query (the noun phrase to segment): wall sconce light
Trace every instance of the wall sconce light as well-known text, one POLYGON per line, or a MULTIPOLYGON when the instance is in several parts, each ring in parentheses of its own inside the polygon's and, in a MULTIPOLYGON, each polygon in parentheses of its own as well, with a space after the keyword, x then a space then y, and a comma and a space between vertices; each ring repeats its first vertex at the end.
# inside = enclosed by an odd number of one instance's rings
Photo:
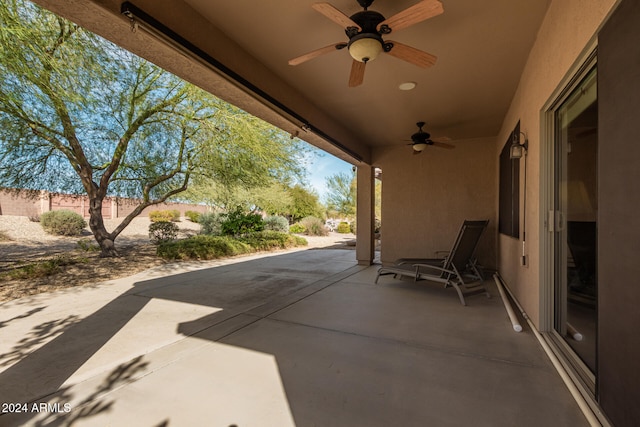
POLYGON ((527 136, 522 132, 513 134, 513 140, 512 144, 510 148, 510 159, 519 159, 526 155, 528 148, 528 141, 527 136), (523 144, 520 144, 520 133, 524 136, 525 140, 523 144))

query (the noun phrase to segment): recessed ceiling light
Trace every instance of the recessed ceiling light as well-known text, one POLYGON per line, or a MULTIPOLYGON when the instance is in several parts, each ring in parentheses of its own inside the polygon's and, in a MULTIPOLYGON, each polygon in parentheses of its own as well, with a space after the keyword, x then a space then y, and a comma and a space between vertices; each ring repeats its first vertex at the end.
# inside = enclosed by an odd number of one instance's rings
POLYGON ((415 82, 404 82, 399 85, 399 89, 405 91, 406 91, 414 89, 417 85, 415 82))

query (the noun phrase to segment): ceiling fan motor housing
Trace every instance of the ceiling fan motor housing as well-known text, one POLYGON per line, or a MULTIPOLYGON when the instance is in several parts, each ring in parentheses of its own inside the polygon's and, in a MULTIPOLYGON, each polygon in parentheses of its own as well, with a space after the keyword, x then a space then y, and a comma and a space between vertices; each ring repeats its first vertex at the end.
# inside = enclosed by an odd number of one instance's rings
POLYGON ((425 124, 425 122, 419 122, 415 124, 419 127, 419 131, 415 133, 411 136, 411 140, 412 140, 414 144, 423 144, 432 145, 433 143, 434 142, 429 139, 431 137, 430 133, 424 131, 422 128, 425 124))
POLYGON ((357 0, 361 7, 363 7, 365 10, 372 4, 374 0, 357 0))

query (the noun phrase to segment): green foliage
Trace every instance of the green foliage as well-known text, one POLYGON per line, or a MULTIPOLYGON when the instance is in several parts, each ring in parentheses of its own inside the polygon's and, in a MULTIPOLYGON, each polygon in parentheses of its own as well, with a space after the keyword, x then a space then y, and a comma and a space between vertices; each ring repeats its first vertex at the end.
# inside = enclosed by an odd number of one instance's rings
POLYGON ((253 205, 258 206, 265 212, 270 215, 289 215, 290 208, 293 204, 293 199, 289 191, 290 187, 286 183, 276 182, 268 187, 262 188, 256 188, 255 194, 252 195, 250 202, 253 205))
POLYGON ((201 213, 196 211, 187 210, 185 213, 185 215, 190 221, 194 223, 198 223, 201 215, 201 213))
POLYGON ((307 241, 303 238, 286 233, 275 231, 260 231, 262 232, 250 233, 239 239, 241 241, 249 245, 256 250, 265 251, 279 249, 284 249, 297 246, 306 245, 307 241))
POLYGON ((305 229, 305 234, 312 236, 326 236, 329 232, 327 228, 326 228, 322 219, 315 217, 305 217, 299 222, 305 229))
POLYGON ((249 208, 249 206, 259 206, 269 213, 280 213, 284 202, 282 188, 287 188, 292 182, 301 180, 304 174, 304 169, 300 160, 307 150, 301 141, 290 138, 288 134, 257 118, 252 116, 233 106, 220 106, 215 118, 215 127, 216 131, 211 144, 203 145, 199 153, 201 161, 194 174, 192 182, 185 196, 190 200, 229 210, 239 205, 249 208))
POLYGON ((289 233, 289 225, 288 221, 285 217, 279 216, 269 216, 264 219, 264 229, 266 230, 277 231, 285 233, 289 233))
POLYGON ((175 223, 167 221, 152 222, 149 227, 149 235, 150 239, 154 244, 158 244, 176 239, 178 234, 179 228, 175 223))
POLYGON ((380 219, 376 217, 374 221, 374 233, 380 233, 381 231, 381 221, 380 219))
POLYGON ((328 190, 326 203, 328 209, 337 212, 342 217, 352 218, 356 213, 356 200, 357 194, 356 181, 356 177, 355 173, 339 173, 327 178, 326 182, 328 190))
POLYGON ((300 234, 305 232, 306 230, 305 226, 303 225, 299 222, 292 224, 289 228, 289 232, 292 233, 300 234))
POLYGON ((235 236, 242 235, 247 233, 260 231, 264 230, 264 221, 260 215, 251 213, 245 213, 240 206, 235 209, 235 210, 227 214, 221 225, 221 230, 223 235, 231 235, 235 236))
POLYGON ((161 243, 158 247, 157 252, 158 256, 168 259, 193 260, 205 260, 233 256, 261 251, 287 248, 306 245, 307 241, 301 237, 272 231, 264 231, 255 233, 250 233, 238 239, 228 236, 197 235, 187 239, 161 243))
POLYGON ((290 188, 288 192, 292 200, 287 212, 291 217, 294 222, 309 216, 319 217, 323 216, 324 209, 320 204, 317 194, 299 185, 290 188))
POLYGON ((157 210, 149 212, 149 217, 151 222, 178 222, 180 219, 180 212, 177 210, 157 210))
POLYGON ((205 260, 238 255, 248 253, 252 251, 251 247, 247 244, 239 241, 229 236, 196 235, 187 239, 161 243, 157 249, 157 255, 163 258, 168 259, 184 260, 188 259, 197 260, 205 260))
POLYGON ((6 162, 0 173, 0 181, 13 187, 30 188, 53 188, 69 191, 86 191, 104 199, 107 189, 121 195, 141 198, 146 202, 163 196, 183 184, 191 167, 189 154, 201 123, 213 111, 201 101, 210 96, 163 70, 68 21, 24 0, 2 1, 0 8, 0 40, 2 47, 0 62, 0 155, 6 162), (28 169, 31 173, 20 173, 28 169))
POLYGON ((201 227, 201 233, 208 235, 222 235, 222 222, 225 220, 226 216, 225 214, 217 213, 205 213, 199 216, 199 223, 201 227))
MULTIPOLYGON (((281 181, 287 185, 302 176, 303 168, 297 161, 303 154, 302 143, 274 127, 221 100, 70 22, 53 14, 26 0, 0 1, 0 154, 0 185, 19 188, 46 189, 79 193, 85 191, 93 204, 99 204, 109 193, 143 200, 111 233, 102 226, 101 209, 92 211, 95 238, 101 242, 113 242, 126 226, 146 207, 166 200, 195 184, 192 200, 215 201, 218 194, 233 195, 238 188, 260 193, 260 189, 281 181), (210 192, 210 187, 224 190, 210 192)), ((106 243, 102 250, 105 255, 114 255, 115 251, 106 243)))
POLYGON ((351 228, 349 223, 342 221, 344 222, 340 222, 338 226, 336 232, 344 234, 351 233, 351 228))
POLYGON ((77 248, 85 252, 92 252, 99 251, 100 249, 99 245, 95 244, 95 241, 91 241, 90 239, 82 239, 77 241, 77 248))
POLYGON ((87 224, 82 216, 70 210, 47 211, 41 215, 41 225, 46 232, 50 234, 68 236, 76 236, 81 235, 87 224))
POLYGON ((0 274, 0 278, 5 277, 8 279, 14 279, 19 280, 43 277, 53 275, 61 271, 61 267, 82 263, 89 261, 85 258, 74 258, 67 256, 58 256, 51 259, 27 264, 4 273, 0 274))

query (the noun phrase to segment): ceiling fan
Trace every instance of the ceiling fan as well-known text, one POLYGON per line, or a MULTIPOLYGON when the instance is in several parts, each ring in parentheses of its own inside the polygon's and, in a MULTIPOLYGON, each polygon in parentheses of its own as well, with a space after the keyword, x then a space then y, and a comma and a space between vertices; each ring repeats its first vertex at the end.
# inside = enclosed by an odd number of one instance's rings
POLYGON ((317 2, 312 4, 312 8, 339 25, 344 28, 349 41, 332 44, 289 60, 289 65, 298 65, 309 60, 330 52, 347 48, 353 60, 349 81, 349 87, 359 86, 363 83, 365 66, 368 62, 374 60, 382 51, 395 57, 426 69, 435 64, 437 58, 433 55, 404 44, 392 40, 385 41, 382 36, 408 27, 444 12, 442 4, 439 0, 424 0, 386 19, 382 14, 368 9, 374 0, 356 0, 364 10, 356 13, 349 17, 327 2, 317 2))
POLYGON ((411 140, 412 142, 407 145, 411 145, 413 149, 413 154, 419 154, 428 146, 434 146, 442 148, 451 149, 456 148, 451 144, 449 144, 444 141, 450 141, 450 138, 444 137, 431 138, 430 134, 422 129, 426 122, 417 122, 416 124, 420 130, 411 136, 411 140))

